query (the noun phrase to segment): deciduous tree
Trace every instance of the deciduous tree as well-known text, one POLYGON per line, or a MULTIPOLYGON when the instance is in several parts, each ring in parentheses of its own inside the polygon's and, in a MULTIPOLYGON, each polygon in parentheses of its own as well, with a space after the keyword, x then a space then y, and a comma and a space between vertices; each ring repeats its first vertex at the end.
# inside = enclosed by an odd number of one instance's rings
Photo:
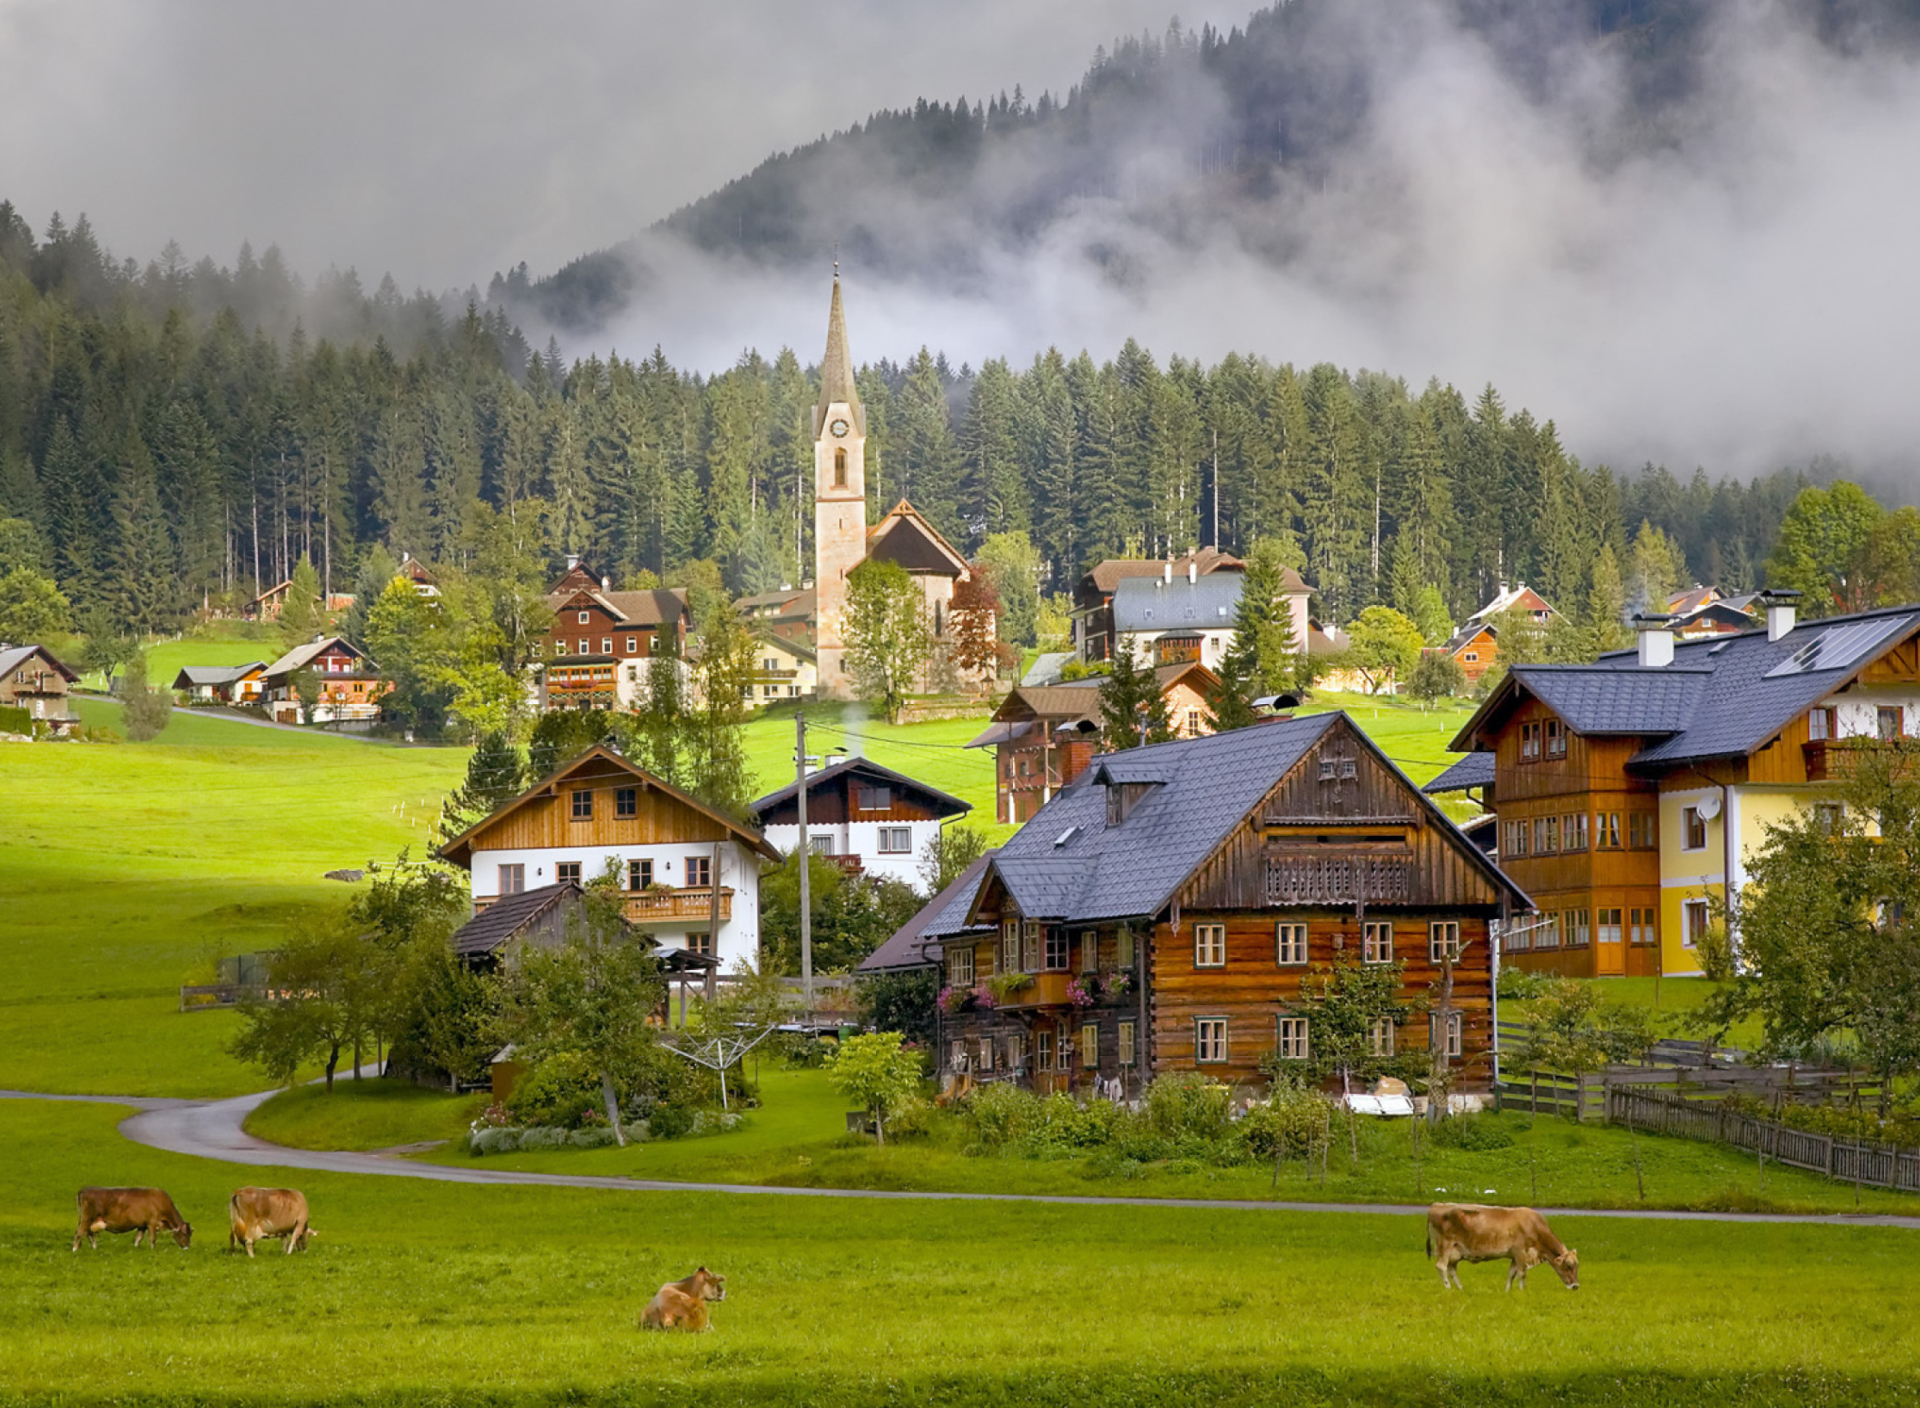
POLYGON ((842 632, 846 647, 845 663, 857 697, 880 706, 888 722, 895 722, 929 658, 932 640, 921 590, 904 568, 890 560, 866 559, 850 572, 842 632))

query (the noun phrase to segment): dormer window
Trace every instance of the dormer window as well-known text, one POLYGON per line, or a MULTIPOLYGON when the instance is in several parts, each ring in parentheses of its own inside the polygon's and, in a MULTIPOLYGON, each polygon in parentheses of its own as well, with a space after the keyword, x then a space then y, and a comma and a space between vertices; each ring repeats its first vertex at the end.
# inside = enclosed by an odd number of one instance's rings
POLYGON ((1148 782, 1122 783, 1108 782, 1107 787, 1107 826, 1119 826, 1145 798, 1157 784, 1148 782))

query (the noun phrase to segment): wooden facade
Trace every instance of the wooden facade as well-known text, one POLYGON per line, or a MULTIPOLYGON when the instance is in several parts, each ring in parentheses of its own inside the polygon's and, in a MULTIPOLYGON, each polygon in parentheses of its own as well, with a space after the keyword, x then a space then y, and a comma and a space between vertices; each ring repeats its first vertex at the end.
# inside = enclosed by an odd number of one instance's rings
MULTIPOLYGON (((1401 962, 1403 1000, 1416 1008, 1435 997, 1449 965, 1459 1024, 1458 1080, 1469 1089, 1490 1081, 1493 1020, 1491 925, 1525 908, 1526 898, 1342 716, 1281 777, 1250 814, 1224 824, 1222 838, 1155 913, 1078 924, 1072 915, 1026 915, 996 871, 989 869, 971 911, 980 932, 947 940, 941 1052, 944 1069, 979 1079, 1015 1078, 1039 1088, 1091 1092, 1094 1079, 1121 1078, 1129 1093, 1164 1071, 1197 1070, 1233 1084, 1258 1084, 1262 1059, 1283 1056, 1281 1023, 1300 1021, 1302 983, 1348 962, 1401 962)), ((1390 1037, 1397 1051, 1428 1050, 1428 1019, 1416 1015, 1390 1037)))

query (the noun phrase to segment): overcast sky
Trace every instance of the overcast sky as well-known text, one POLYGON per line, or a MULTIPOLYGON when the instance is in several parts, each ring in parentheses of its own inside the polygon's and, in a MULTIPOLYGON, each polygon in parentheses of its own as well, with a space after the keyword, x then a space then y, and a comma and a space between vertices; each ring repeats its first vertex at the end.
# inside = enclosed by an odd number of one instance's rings
MULTIPOLYGON (((1116 32, 1162 31, 1175 8, 1171 0, 713 0, 702 3, 457 0, 167 0, 0 0, 0 190, 41 230, 51 212, 88 213, 101 237, 119 254, 149 259, 168 238, 229 264, 243 239, 280 246, 297 270, 356 265, 370 285, 388 271, 405 287, 465 287, 525 259, 536 274, 622 239, 779 151, 923 95, 980 99, 1015 85, 1063 92, 1116 32)), ((1183 21, 1244 17, 1240 7, 1180 5, 1183 21)))

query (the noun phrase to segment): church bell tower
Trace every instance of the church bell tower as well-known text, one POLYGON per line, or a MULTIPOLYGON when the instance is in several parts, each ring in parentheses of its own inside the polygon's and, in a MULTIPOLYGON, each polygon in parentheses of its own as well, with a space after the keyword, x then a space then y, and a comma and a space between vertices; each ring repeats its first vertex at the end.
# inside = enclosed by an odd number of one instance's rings
POLYGON ((864 476, 865 414, 856 389, 846 332, 840 285, 836 267, 825 354, 821 366, 821 392, 813 414, 815 445, 815 568, 818 693, 824 698, 851 699, 851 682, 845 673, 842 628, 849 572, 865 559, 867 531, 864 476))

